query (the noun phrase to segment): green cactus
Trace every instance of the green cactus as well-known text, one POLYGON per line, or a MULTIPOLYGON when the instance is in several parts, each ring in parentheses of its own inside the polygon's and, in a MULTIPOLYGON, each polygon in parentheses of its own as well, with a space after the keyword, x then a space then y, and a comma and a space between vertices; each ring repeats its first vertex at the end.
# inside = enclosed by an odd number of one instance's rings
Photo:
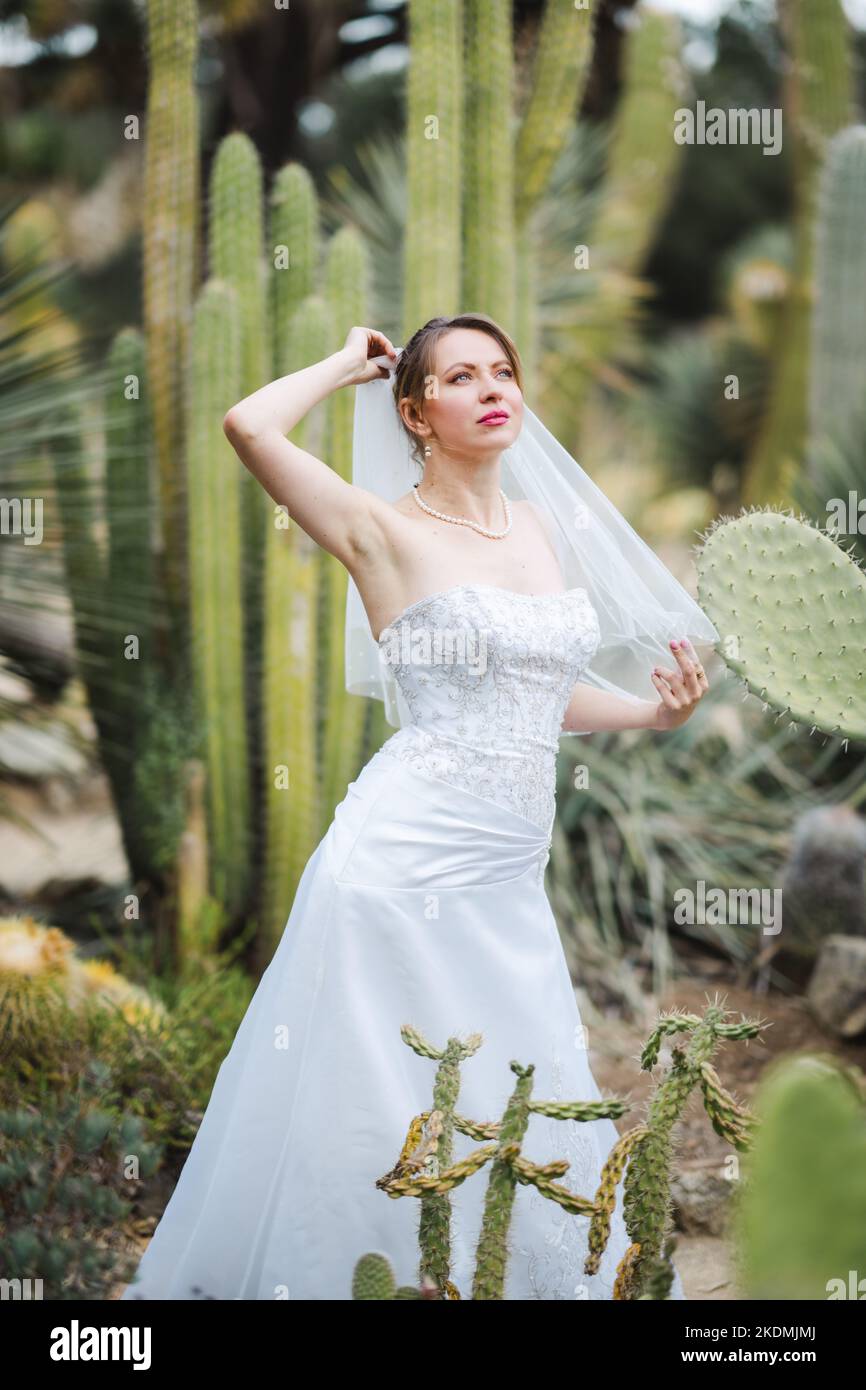
MULTIPOLYGON (((249 137, 236 131, 221 141, 212 165, 210 185, 209 246, 211 276, 236 289, 239 318, 240 356, 237 399, 257 390, 270 374, 267 282, 264 261, 263 174, 258 153, 249 137)), ((251 557, 244 576, 248 620, 252 619, 247 632, 248 653, 247 662, 251 677, 259 671, 259 645, 261 634, 261 553, 271 520, 271 501, 249 470, 238 470, 242 492, 244 551, 251 557)))
MULTIPOLYGON (((308 536, 292 522, 288 509, 273 504, 265 543, 264 636, 261 694, 263 714, 265 828, 261 886, 261 936, 258 951, 261 962, 269 959, 284 927, 299 879, 320 835, 320 789, 317 753, 317 669, 320 626, 318 620, 319 550, 308 536)), ((281 377, 323 357, 328 351, 328 323, 324 301, 312 292, 319 249, 319 209, 313 180, 302 166, 292 163, 277 172, 270 198, 269 244, 274 377, 281 377)), ((314 412, 300 421, 290 436, 298 446, 316 452, 314 412)))
POLYGON ((653 1296, 667 1297, 674 1272, 669 1258, 670 1188, 674 1129, 693 1090, 700 1086, 705 1108, 715 1131, 738 1150, 745 1150, 752 1141, 754 1117, 724 1089, 710 1059, 722 1041, 757 1037, 764 1025, 744 1019, 735 1023, 725 1023, 728 1012, 715 1002, 700 1016, 674 1013, 660 1017, 642 1052, 641 1067, 649 1071, 657 1062, 662 1038, 683 1033, 691 1034, 687 1050, 674 1047, 672 1067, 658 1085, 649 1102, 645 1121, 620 1139, 605 1162, 589 1238, 590 1251, 584 1273, 595 1274, 608 1239, 617 1183, 626 1155, 629 1159, 624 1182, 624 1219, 633 1247, 620 1271, 628 1298, 645 1296, 652 1288, 653 1296))
POLYGON ((278 377, 299 369, 296 343, 292 326, 295 314, 304 301, 315 289, 315 277, 320 251, 319 209, 315 185, 309 173, 302 165, 292 162, 277 171, 269 198, 268 242, 271 271, 270 315, 273 328, 273 367, 278 377))
POLYGON ((589 69, 596 11, 588 5, 582 9, 565 0, 553 0, 544 7, 540 22, 528 95, 516 138, 513 166, 520 173, 516 181, 514 217, 516 242, 514 329, 521 351, 528 391, 537 377, 541 352, 537 253, 538 237, 534 219, 557 163, 573 131, 575 112, 580 106, 589 69))
POLYGON ((784 118, 793 132, 793 159, 795 222, 794 265, 787 299, 772 356, 777 365, 764 422, 753 452, 745 482, 744 501, 750 505, 788 503, 806 441, 810 326, 812 313, 815 242, 815 195, 820 168, 826 153, 828 141, 850 122, 854 108, 854 78, 847 17, 839 0, 814 5, 813 0, 782 0, 779 11, 789 56, 786 69, 783 102, 784 118))
POLYGON ((238 463, 221 429, 222 418, 238 395, 240 334, 236 290, 218 281, 209 281, 200 295, 195 308, 191 362, 187 453, 190 597, 193 665, 198 707, 204 730, 214 892, 229 916, 242 909, 248 887, 251 859, 247 727, 241 655, 244 634, 241 559, 241 496, 238 463))
POLYGON ((556 163, 568 137, 576 109, 580 104, 589 70, 596 12, 591 3, 579 8, 570 0, 548 0, 541 17, 530 90, 516 140, 514 166, 520 172, 516 190, 515 219, 518 229, 525 229, 542 198, 556 163))
POLYGON ((669 199, 683 150, 672 136, 672 113, 684 90, 680 29, 677 19, 658 12, 642 10, 626 41, 623 93, 613 117, 605 176, 601 187, 599 209, 588 236, 592 267, 600 274, 593 320, 581 333, 580 360, 568 376, 570 408, 578 410, 595 371, 607 361, 623 332, 635 319, 635 302, 642 292, 634 279, 640 272, 669 199))
POLYGON ((760 1125, 734 1205, 733 1228, 741 1254, 740 1278, 744 1297, 755 1299, 863 1299, 866 1263, 866 1079, 859 1070, 843 1068, 835 1057, 809 1054, 783 1059, 762 1078, 754 1102, 760 1125))
POLYGON ((385 1255, 378 1252, 371 1252, 359 1258, 354 1271, 352 1289, 352 1298, 359 1301, 382 1300, 397 1300, 431 1298, 439 1298, 438 1294, 433 1291, 406 1286, 398 1286, 390 1263, 385 1255))
POLYGON ((842 551, 836 539, 804 518, 771 509, 754 509, 735 518, 716 518, 696 552, 699 602, 722 635, 717 650, 729 668, 742 678, 748 688, 792 720, 847 739, 866 742, 866 688, 863 677, 866 648, 866 577, 858 564, 842 551))
MULTIPOLYGON (((322 577, 329 619, 326 647, 326 684, 321 697, 327 720, 323 770, 323 811, 327 824, 359 767, 364 727, 365 702, 345 690, 345 612, 348 571, 334 556, 321 551, 322 577)), ((354 228, 342 229, 329 241, 325 275, 325 295, 331 323, 340 327, 366 323, 368 266, 364 245, 354 228)), ((335 471, 351 482, 354 392, 346 389, 333 393, 325 403, 326 430, 324 456, 335 471)), ((331 350, 343 345, 341 339, 331 350)))
POLYGON ((472 1299, 502 1299, 507 1257, 507 1236, 517 1182, 530 1185, 574 1215, 597 1215, 597 1203, 571 1191, 553 1179, 563 1176, 570 1166, 568 1160, 554 1160, 541 1166, 521 1157, 521 1144, 532 1112, 560 1120, 588 1121, 621 1116, 628 1104, 618 1099, 591 1101, 535 1101, 531 1099, 533 1065, 524 1068, 514 1060, 510 1065, 519 1079, 500 1122, 478 1122, 456 1113, 459 1062, 481 1046, 481 1034, 472 1035, 464 1043, 452 1038, 444 1051, 437 1050, 416 1030, 404 1025, 400 1035, 418 1054, 443 1063, 437 1072, 436 1099, 442 1106, 414 1118, 398 1164, 375 1185, 392 1197, 415 1196, 431 1204, 422 1218, 422 1287, 429 1281, 445 1297, 458 1300, 461 1295, 449 1276, 450 1255, 449 1208, 431 1199, 444 1196, 491 1160, 492 1165, 476 1259, 472 1299), (453 1163, 452 1138, 455 1129, 475 1140, 492 1140, 453 1163))
MULTIPOLYGON (((225 411, 239 399, 254 391, 271 376, 269 311, 264 253, 263 173, 258 152, 249 137, 236 131, 221 141, 212 165, 209 189, 209 264, 212 277, 234 289, 238 316, 239 360, 235 395, 225 404, 225 411)), ((250 471, 240 466, 232 453, 235 478, 231 486, 240 488, 240 559, 244 623, 241 641, 225 653, 243 679, 249 695, 259 691, 264 666, 265 624, 265 570, 261 559, 272 533, 273 502, 250 471)), ((269 774, 264 765, 265 744, 261 698, 253 697, 244 702, 250 786, 258 788, 269 774)), ((251 820, 244 838, 248 845, 262 842, 265 807, 262 797, 248 798, 251 820)))
MULTIPOLYGON (((461 290, 461 156, 463 145, 463 6, 458 4, 433 4, 411 0, 408 11, 411 57, 406 88, 407 215, 404 248, 403 342, 433 315, 458 313, 461 290)), ((470 197, 473 190, 466 188, 465 197, 470 197)))
POLYGON ((812 320, 811 365, 809 380, 809 432, 810 452, 829 441, 843 449, 864 425, 863 363, 866 358, 866 319, 860 309, 866 289, 866 254, 863 243, 864 201, 866 194, 866 125, 847 127, 830 140, 818 190, 815 259, 815 303, 812 320))
POLYGON ((199 16, 196 0, 149 0, 146 9, 149 62, 144 179, 142 194, 143 308, 152 424, 156 457, 162 530, 162 580, 168 608, 161 615, 169 637, 163 654, 169 663, 184 646, 171 639, 185 620, 186 590, 184 480, 177 462, 183 451, 184 389, 187 373, 192 307, 199 276, 200 245, 199 110, 195 83, 199 16))
POLYGON ((463 211, 463 260, 462 300, 476 311, 497 315, 506 325, 514 321, 515 301, 514 148, 511 135, 514 74, 512 7, 510 0, 469 0, 466 6, 465 97, 465 118, 462 185, 465 192, 463 211))
POLYGON ((185 801, 185 824, 178 848, 176 871, 176 931, 179 974, 184 977, 196 976, 203 960, 207 960, 217 946, 219 933, 224 924, 223 906, 209 893, 210 877, 206 805, 207 778, 204 763, 199 759, 189 759, 186 766, 184 783, 185 801))
MULTIPOLYGON (((320 834, 321 784, 317 754, 317 704, 321 705, 318 678, 320 624, 316 621, 322 555, 308 535, 292 521, 287 509, 273 504, 273 518, 265 549, 265 645, 261 692, 264 707, 265 773, 262 788, 265 804, 266 833, 262 872, 262 929, 259 953, 263 962, 270 957, 284 927, 297 884, 320 834)), ((296 310, 286 333, 294 368, 319 359, 327 353, 328 316, 324 301, 311 293, 296 310)), ((310 414, 291 432, 294 443, 315 453, 314 420, 310 414)))
MULTIPOLYGON (((398 1165, 402 1171, 416 1168, 430 1156, 430 1162, 424 1171, 435 1177, 449 1168, 453 1160, 453 1136, 455 1124, 455 1111, 460 1085, 460 1063, 475 1053, 481 1045, 483 1036, 475 1034, 463 1041, 453 1037, 439 1053, 414 1029, 405 1025, 401 1030, 402 1039, 418 1054, 438 1061, 433 1090, 433 1112, 417 1118, 412 1125, 398 1165), (428 1124, 426 1132, 420 1128, 422 1120, 428 1124)), ((419 1237, 421 1252, 419 1274, 422 1282, 429 1280, 449 1298, 460 1297, 449 1278, 451 1254, 450 1241, 450 1205, 446 1193, 433 1192, 422 1198, 419 1237)))

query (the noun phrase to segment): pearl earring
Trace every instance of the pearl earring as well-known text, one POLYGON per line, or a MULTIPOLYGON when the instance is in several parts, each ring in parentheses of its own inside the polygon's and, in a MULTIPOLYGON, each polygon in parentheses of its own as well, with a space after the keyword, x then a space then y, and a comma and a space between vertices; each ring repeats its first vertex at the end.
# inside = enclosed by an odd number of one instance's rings
POLYGON ((425 457, 428 458, 432 456, 432 450, 429 445, 425 445, 424 452, 425 457))

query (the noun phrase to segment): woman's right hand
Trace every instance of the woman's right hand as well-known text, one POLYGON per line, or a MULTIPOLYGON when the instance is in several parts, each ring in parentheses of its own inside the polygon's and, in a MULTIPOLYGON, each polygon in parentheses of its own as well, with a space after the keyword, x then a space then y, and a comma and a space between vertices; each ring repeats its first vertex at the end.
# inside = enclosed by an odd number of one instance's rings
POLYGON ((387 355, 396 363, 397 357, 396 349, 387 337, 376 330, 355 326, 350 329, 342 351, 346 355, 350 378, 344 385, 357 385, 376 379, 386 379, 388 375, 387 371, 379 365, 372 363, 371 358, 387 355))

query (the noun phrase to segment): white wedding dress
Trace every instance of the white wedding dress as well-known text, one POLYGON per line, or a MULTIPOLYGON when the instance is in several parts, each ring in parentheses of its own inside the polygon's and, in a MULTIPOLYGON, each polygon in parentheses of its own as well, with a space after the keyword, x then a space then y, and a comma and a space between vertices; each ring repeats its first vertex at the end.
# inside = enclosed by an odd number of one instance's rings
MULTIPOLYGON (((420 1200, 390 1197, 374 1185, 398 1160, 412 1118, 430 1109, 437 1062, 418 1055, 401 1040, 400 1025, 410 1024, 437 1050, 455 1036, 484 1035, 480 1049, 461 1063, 457 1112, 478 1121, 500 1120, 517 1081, 509 1063, 534 1064, 534 1099, 598 1099, 568 968, 543 882, 553 820, 558 737, 570 692, 600 642, 597 615, 583 588, 532 596, 484 584, 459 584, 406 607, 378 639, 381 653, 391 662, 411 720, 377 751, 352 784, 303 873, 284 933, 217 1075, 206 1113, 170 1201, 123 1299, 350 1300, 353 1269, 360 1255, 375 1250, 388 1255, 399 1283, 418 1283, 420 1200)), ((617 1265, 628 1246, 620 1183, 608 1246, 596 1275, 583 1274, 590 1218, 572 1215, 530 1186, 517 1184, 508 1241, 505 1299, 611 1299, 617 1265)), ((568 1158, 571 1168, 560 1181, 583 1196, 595 1196, 602 1164, 619 1135, 612 1120, 559 1121, 533 1114, 521 1151, 533 1163, 568 1158)), ((452 1280, 469 1299, 490 1163, 452 1190, 452 1280)), ((479 1145, 455 1130, 455 1160, 479 1145)), ((677 1273, 671 1296, 685 1297, 677 1273)))

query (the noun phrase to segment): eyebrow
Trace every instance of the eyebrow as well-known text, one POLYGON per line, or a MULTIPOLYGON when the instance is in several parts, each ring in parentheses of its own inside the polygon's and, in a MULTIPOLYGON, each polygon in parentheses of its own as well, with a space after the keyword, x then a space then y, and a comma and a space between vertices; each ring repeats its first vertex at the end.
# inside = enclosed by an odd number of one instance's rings
MULTIPOLYGON (((469 362, 459 362, 446 369, 446 374, 458 366, 470 367, 474 369, 477 364, 469 362)), ((508 366, 512 365, 506 358, 502 358, 493 363, 492 366, 498 366, 503 364, 508 366)))

